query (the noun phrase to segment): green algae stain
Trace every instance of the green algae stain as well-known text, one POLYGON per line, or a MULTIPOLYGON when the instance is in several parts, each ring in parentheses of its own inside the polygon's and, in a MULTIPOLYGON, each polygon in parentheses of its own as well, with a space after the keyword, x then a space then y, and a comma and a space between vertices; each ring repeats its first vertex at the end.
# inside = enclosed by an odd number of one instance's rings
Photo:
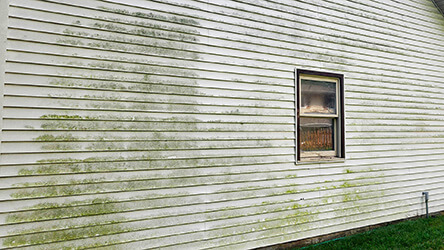
POLYGON ((41 203, 30 208, 34 210, 32 210, 25 212, 18 212, 12 215, 7 218, 7 222, 12 222, 16 223, 23 222, 28 222, 45 220, 54 219, 59 219, 73 217, 88 216, 106 214, 117 212, 123 209, 113 205, 109 204, 113 201, 109 198, 99 198, 95 199, 81 202, 71 202, 70 204, 48 203, 41 203))
POLYGON ((31 229, 23 230, 13 236, 8 237, 4 242, 4 245, 14 247, 31 244, 39 245, 40 244, 50 243, 58 240, 69 241, 63 244, 63 248, 70 249, 82 247, 92 247, 98 243, 78 245, 72 245, 68 242, 72 240, 116 233, 125 231, 125 228, 114 222, 124 219, 120 216, 104 217, 106 218, 96 217, 90 217, 93 216, 116 213, 123 210, 121 206, 109 203, 111 199, 95 199, 88 201, 89 205, 78 206, 81 202, 72 202, 68 204, 48 203, 44 203, 31 207, 35 211, 15 213, 7 217, 7 222, 12 223, 32 222, 58 219, 56 222, 45 226, 35 227, 31 229), (65 218, 77 218, 82 218, 74 224, 69 221, 63 220, 65 218))
MULTIPOLYGON (((46 131, 33 139, 40 145, 42 151, 51 152, 82 151, 83 153, 69 153, 62 156, 53 155, 19 171, 19 175, 34 177, 45 175, 45 180, 18 183, 15 187, 19 190, 11 194, 12 199, 29 199, 35 203, 7 216, 6 222, 17 226, 3 240, 3 247, 19 247, 26 246, 45 249, 70 249, 107 246, 131 239, 132 235, 122 233, 140 230, 147 230, 153 226, 149 224, 150 209, 165 206, 163 199, 176 196, 186 197, 186 191, 172 191, 174 187, 197 184, 192 178, 176 179, 160 178, 152 169, 173 169, 177 167, 219 163, 223 161, 188 159, 174 161, 175 151, 166 150, 197 148, 195 141, 182 140, 167 131, 198 131, 196 123, 201 121, 191 116, 177 116, 173 114, 184 112, 198 113, 197 102, 186 100, 187 105, 174 105, 175 100, 165 94, 160 105, 155 103, 160 98, 151 94, 179 93, 198 96, 196 73, 189 69, 191 63, 178 60, 174 65, 162 66, 160 62, 148 58, 135 60, 114 56, 105 56, 98 52, 97 58, 112 59, 123 63, 69 61, 64 64, 93 68, 92 73, 70 73, 68 68, 66 74, 79 79, 53 78, 48 83, 63 89, 77 88, 92 92, 78 97, 85 99, 97 99, 102 101, 90 101, 83 105, 75 99, 58 103, 64 107, 82 108, 90 110, 84 114, 53 112, 41 116, 41 130, 46 131), (174 111, 169 116, 149 120, 149 110, 161 110, 174 111), (126 212, 147 209, 146 213, 134 218, 126 217, 126 212), (141 175, 126 177, 125 170, 142 170, 141 175), (184 76, 184 79, 166 79, 158 74, 184 76), (102 113, 102 109, 125 110, 129 112, 102 113), (118 71, 138 72, 130 75, 119 75, 118 71), (146 115, 130 112, 135 110, 145 110, 146 115), (123 135, 112 131, 135 131, 123 135), (94 157, 84 156, 84 153, 94 153, 94 157), (127 91, 123 97, 118 91, 127 91), (70 180, 68 174, 77 176, 70 180), (113 69, 116 73, 108 74, 113 69), (101 90, 109 92, 96 93, 101 90), (153 159, 170 159, 161 161, 153 159)), ((58 41, 62 44, 114 50, 125 52, 164 55, 174 58, 200 58, 195 47, 181 43, 185 41, 198 41, 196 27, 200 24, 191 19, 147 13, 126 11, 100 7, 110 13, 119 14, 120 18, 101 16, 99 21, 87 24, 79 21, 73 24, 83 27, 89 27, 107 32, 94 33, 66 29, 58 41), (181 26, 154 24, 148 20, 154 20, 180 24, 181 26), (191 26, 185 29, 183 25, 191 26)), ((67 89, 66 93, 58 93, 58 97, 73 97, 67 89)), ((184 203, 191 201, 187 198, 183 198, 184 203)), ((173 175, 180 176, 179 169, 173 175)))
POLYGON ((384 198, 384 190, 379 189, 379 185, 384 182, 384 174, 367 174, 351 181, 345 181, 337 188, 340 188, 340 196, 338 201, 341 202, 341 208, 335 211, 336 216, 342 217, 344 222, 348 223, 363 218, 373 211, 375 207, 382 208, 381 204, 384 198))
POLYGON ((162 21, 170 21, 183 24, 193 25, 198 26, 199 22, 195 20, 188 18, 183 18, 178 16, 170 15, 162 15, 150 12, 134 12, 123 9, 111 8, 104 6, 99 6, 99 8, 113 13, 122 14, 126 16, 130 16, 155 20, 162 21))
MULTIPOLYGON (((311 222, 316 221, 319 217, 319 210, 312 206, 316 204, 307 203, 303 204, 294 201, 278 202, 265 201, 261 203, 253 205, 254 209, 251 211, 257 211, 253 214, 243 214, 232 208, 227 207, 229 211, 225 212, 226 217, 218 215, 217 218, 225 218, 224 226, 225 230, 217 230, 209 234, 209 238, 216 238, 216 244, 222 245, 226 244, 224 237, 230 236, 240 242, 250 238, 247 234, 255 234, 254 239, 258 240, 272 236, 278 236, 287 240, 292 240, 304 234, 304 231, 312 228, 311 222), (244 223, 234 220, 230 220, 231 217, 244 217, 249 215, 253 218, 244 223), (253 219, 259 217, 261 219, 253 219)), ((226 210, 222 207, 221 211, 226 210)))

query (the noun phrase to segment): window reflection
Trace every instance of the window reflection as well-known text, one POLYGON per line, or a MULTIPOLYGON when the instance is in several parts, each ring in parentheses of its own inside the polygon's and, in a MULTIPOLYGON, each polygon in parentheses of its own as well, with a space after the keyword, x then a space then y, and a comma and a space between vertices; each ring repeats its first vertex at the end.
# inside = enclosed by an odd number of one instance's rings
POLYGON ((321 118, 300 118, 300 133, 301 151, 317 151, 334 150, 334 126, 333 119, 321 118))
POLYGON ((302 79, 301 81, 301 110, 302 114, 336 114, 336 82, 302 79))

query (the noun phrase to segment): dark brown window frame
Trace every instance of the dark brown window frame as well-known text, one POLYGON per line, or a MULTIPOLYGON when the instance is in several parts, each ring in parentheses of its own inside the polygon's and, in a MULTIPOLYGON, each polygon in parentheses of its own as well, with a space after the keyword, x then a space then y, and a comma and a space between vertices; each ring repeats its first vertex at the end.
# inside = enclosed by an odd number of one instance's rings
POLYGON ((295 119, 295 129, 296 145, 295 147, 296 163, 301 161, 301 154, 300 147, 301 149, 300 132, 300 93, 300 75, 308 75, 325 77, 336 78, 339 80, 339 94, 339 115, 338 120, 339 126, 338 136, 339 148, 337 158, 345 159, 345 121, 344 88, 344 75, 340 74, 324 72, 309 70, 299 69, 295 69, 295 112, 296 110, 295 119))

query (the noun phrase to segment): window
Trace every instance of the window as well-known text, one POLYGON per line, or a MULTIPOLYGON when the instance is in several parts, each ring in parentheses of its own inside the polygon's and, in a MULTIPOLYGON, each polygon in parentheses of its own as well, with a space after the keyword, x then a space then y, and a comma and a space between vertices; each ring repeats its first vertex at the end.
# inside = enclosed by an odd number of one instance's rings
POLYGON ((297 69, 296 74, 296 155, 297 161, 317 161, 332 160, 345 157, 344 128, 344 98, 343 75, 337 74, 297 69))

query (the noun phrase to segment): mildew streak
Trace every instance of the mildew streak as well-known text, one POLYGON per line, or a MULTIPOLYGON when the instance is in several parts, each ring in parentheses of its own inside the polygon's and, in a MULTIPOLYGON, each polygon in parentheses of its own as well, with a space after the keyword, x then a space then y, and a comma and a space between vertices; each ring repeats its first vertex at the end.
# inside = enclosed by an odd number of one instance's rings
MULTIPOLYGON (((129 209, 120 204, 113 202, 116 198, 103 196, 80 208, 75 206, 80 202, 67 200, 63 203, 50 204, 40 203, 32 208, 39 210, 31 213, 12 214, 6 218, 8 222, 35 222, 42 219, 49 220, 55 220, 61 218, 62 214, 86 219, 80 221, 63 220, 63 225, 51 226, 43 226, 33 227, 31 223, 23 230, 18 229, 2 242, 5 247, 36 246, 53 242, 58 242, 65 247, 76 248, 104 246, 114 242, 122 241, 121 237, 105 238, 96 236, 122 233, 133 230, 120 223, 126 219, 119 215, 109 222, 103 215, 129 209), (40 212, 40 207, 46 207, 44 214, 40 212), (78 239, 88 239, 79 245, 78 239), (62 209, 48 209, 48 208, 66 207, 62 209), (61 227, 65 230, 55 230, 61 227), (88 215, 98 215, 94 217, 88 215)), ((85 117, 76 114, 52 113, 41 116, 47 120, 41 126, 47 133, 35 138, 36 141, 61 140, 73 142, 69 145, 49 143, 42 146, 42 150, 66 150, 79 148, 78 141, 83 139, 71 132, 60 135, 51 134, 50 130, 86 130, 99 127, 104 130, 151 129, 158 126, 159 131, 144 139, 159 140, 148 142, 137 142, 130 141, 119 145, 125 145, 124 151, 145 148, 147 152, 144 158, 149 159, 153 156, 152 150, 148 151, 148 147, 161 149, 176 148, 188 148, 193 147, 193 141, 182 141, 178 140, 166 143, 170 139, 176 139, 162 133, 164 126, 168 124, 169 130, 184 131, 196 130, 196 119, 191 116, 185 119, 186 123, 172 122, 179 118, 171 117, 165 120, 171 123, 163 123, 162 120, 146 123, 124 121, 131 116, 114 116, 115 121, 107 122, 101 121, 110 117, 99 114, 85 117)), ((23 187, 34 187, 45 186, 28 191, 24 189, 14 192, 11 197, 19 199, 37 197, 45 198, 63 196, 67 197, 82 194, 96 194, 115 191, 124 192, 143 188, 149 191, 148 187, 171 186, 175 180, 163 179, 156 182, 149 180, 115 180, 111 183, 106 183, 107 177, 72 180, 68 183, 60 185, 60 179, 56 175, 45 182, 22 183, 17 185, 23 187)), ((99 70, 135 71, 144 74, 141 80, 146 83, 138 86, 137 90, 154 91, 162 93, 177 89, 177 86, 163 86, 165 80, 155 79, 156 85, 151 85, 153 74, 164 74, 179 75, 197 78, 197 74, 191 71, 168 68, 161 65, 156 67, 137 65, 138 61, 132 61, 133 65, 125 65, 102 62, 89 63, 87 67, 99 70)), ((45 172, 54 174, 66 172, 79 173, 102 169, 108 170, 114 165, 120 169, 126 169, 128 157, 117 157, 112 160, 121 161, 116 163, 103 163, 99 165, 91 161, 104 160, 100 158, 76 159, 64 159, 46 160, 47 165, 39 167, 38 172, 45 172), (68 160, 72 162, 63 166, 50 164, 68 160)), ((126 31, 140 35, 156 36, 160 39, 167 38, 173 38, 181 40, 196 41, 196 37, 183 35, 173 31, 169 33, 152 30, 160 26, 154 26, 149 29, 140 28, 128 30, 120 26, 95 22, 92 27, 114 31, 126 31)), ((143 104, 129 101, 126 105, 116 102, 89 104, 93 109, 152 109, 153 104, 143 104)), ((96 137, 97 141, 87 142, 85 149, 93 150, 102 149, 115 149, 119 147, 115 142, 100 142, 101 137, 96 137)), ((186 109, 192 113, 198 112, 191 102, 179 110, 174 106, 170 105, 167 109, 182 114, 186 109)), ((183 94, 197 94, 196 89, 183 87, 179 92, 183 94)), ((139 165, 163 166, 163 163, 153 161, 148 163, 140 162, 139 165)), ((36 171, 26 168, 21 170, 19 174, 32 175, 36 171)), ((200 161, 197 159, 190 159, 182 162, 192 166, 200 161)), ((183 46, 170 41, 167 45, 180 50, 183 46)), ((188 23, 199 24, 191 20, 173 18, 172 20, 188 23)), ((84 64, 76 61, 68 61, 66 65, 72 66, 84 64)), ((194 86, 198 84, 194 80, 187 80, 187 86, 194 86)), ((147 19, 150 15, 135 14, 136 17, 147 19)), ((121 83, 113 87, 127 88, 127 84, 121 83)), ((103 83, 103 87, 108 88, 113 85, 111 82, 103 83)), ((70 86, 83 86, 78 82, 71 82, 70 86)), ((116 93, 111 99, 120 100, 120 96, 116 93)), ((193 184, 196 178, 189 178, 188 183, 193 184)), ((51 83, 64 85, 66 82, 59 81, 51 83)), ((104 138, 113 139, 111 134, 106 134, 104 138)), ((107 42, 103 47, 109 46, 113 42, 107 42)), ((198 54, 193 54, 191 58, 198 58, 198 54)), ((168 104, 168 96, 163 101, 168 104)), ((137 24, 146 24, 144 20, 137 24)), ((88 94, 82 98, 91 98, 88 94)), ((47 245, 54 248, 58 245, 47 245)), ((93 72, 92 79, 97 76, 93 72)), ((158 52, 163 54, 166 49, 158 52)), ((139 62, 146 64, 147 60, 139 62)), ((140 79, 131 79, 136 82, 140 79)))

